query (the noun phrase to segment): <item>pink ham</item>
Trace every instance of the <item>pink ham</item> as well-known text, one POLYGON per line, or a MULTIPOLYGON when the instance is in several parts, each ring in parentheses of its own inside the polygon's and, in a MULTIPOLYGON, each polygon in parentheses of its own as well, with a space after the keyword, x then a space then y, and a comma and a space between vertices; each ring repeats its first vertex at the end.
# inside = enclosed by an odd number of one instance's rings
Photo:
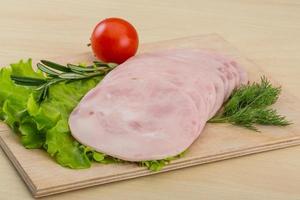
MULTIPOLYGON (((207 103, 206 110, 207 108, 207 115, 211 115, 211 111, 216 101, 216 89, 220 90, 218 94, 220 98, 224 92, 223 85, 221 79, 214 73, 209 72, 204 68, 200 67, 202 62, 207 61, 207 57, 199 57, 198 60, 199 65, 196 66, 187 62, 184 60, 178 60, 176 56, 172 57, 174 52, 161 53, 157 53, 145 54, 136 57, 132 60, 127 61, 126 67, 120 67, 109 74, 106 80, 117 79, 121 77, 130 76, 144 76, 145 70, 148 74, 153 73, 162 78, 171 82, 177 86, 182 90, 188 93, 192 96, 193 100, 197 103, 202 96, 207 103), (218 88, 215 88, 214 82, 218 82, 218 88), (139 63, 139 67, 135 67, 137 62, 139 63), (191 74, 191 71, 196 72, 191 74)), ((212 61, 215 63, 210 63, 210 65, 220 65, 219 63, 212 61)), ((201 114, 203 115, 203 111, 204 110, 200 109, 201 114)), ((223 102, 223 98, 221 101, 223 102)))
POLYGON ((130 59, 108 74, 97 87, 90 91, 73 111, 69 119, 69 123, 73 136, 80 142, 98 151, 124 160, 133 161, 155 160, 177 155, 188 148, 197 138, 204 127, 207 120, 214 116, 235 88, 247 81, 246 73, 237 62, 226 56, 211 51, 183 49, 181 50, 170 50, 163 52, 141 54, 130 59))
MULTIPOLYGON (((173 50, 165 52, 162 54, 166 54, 170 57, 179 61, 183 61, 188 62, 192 65, 196 63, 200 63, 197 66, 201 65, 201 68, 208 70, 218 71, 216 75, 217 75, 223 79, 225 88, 225 92, 224 101, 226 101, 235 87, 237 87, 240 83, 236 80, 237 76, 237 72, 235 68, 233 66, 226 64, 232 62, 232 59, 221 54, 209 50, 189 49, 188 50, 184 49, 181 49, 177 50, 173 50)), ((243 71, 243 69, 240 70, 243 71)))
POLYGON ((70 117, 69 122, 72 134, 78 141, 99 151, 124 160, 135 161, 161 159, 179 154, 190 146, 198 135, 200 123, 203 129, 206 118, 199 119, 197 110, 195 104, 189 96, 179 90, 173 85, 165 81, 150 76, 145 78, 121 78, 113 82, 107 82, 92 90, 85 96, 70 117))
MULTIPOLYGON (((215 86, 212 80, 219 78, 211 76, 209 77, 206 75, 213 75, 215 74, 208 73, 201 68, 195 68, 194 65, 189 65, 188 63, 170 59, 163 56, 159 56, 151 54, 145 54, 141 57, 138 57, 130 61, 128 61, 126 67, 121 67, 116 70, 112 72, 106 77, 105 81, 111 81, 114 79, 118 79, 121 77, 144 77, 145 73, 154 75, 159 77, 170 82, 175 85, 181 90, 190 95, 195 102, 201 116, 205 115, 207 116, 214 105, 216 100, 216 91, 215 86), (203 108, 201 108, 201 98, 206 102, 206 112, 203 112, 203 108), (194 74, 189 73, 192 71, 198 71, 194 74), (137 64, 138 61, 138 67, 135 67, 137 64)), ((223 95, 224 91, 220 91, 219 95, 223 95)), ((222 88, 224 86, 220 83, 222 88)))

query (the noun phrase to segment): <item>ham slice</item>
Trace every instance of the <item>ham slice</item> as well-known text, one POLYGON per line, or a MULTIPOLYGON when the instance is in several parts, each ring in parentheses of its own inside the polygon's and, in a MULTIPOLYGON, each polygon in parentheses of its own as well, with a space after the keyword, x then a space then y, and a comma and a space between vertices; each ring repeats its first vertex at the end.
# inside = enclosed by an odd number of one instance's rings
POLYGON ((92 90, 83 98, 81 102, 73 112, 69 121, 72 134, 78 141, 99 151, 124 160, 133 161, 160 159, 179 154, 191 145, 194 140, 198 135, 199 127, 200 123, 203 129, 206 118, 199 118, 195 104, 188 95, 180 91, 177 87, 166 81, 152 77, 145 78, 121 78, 113 82, 107 82, 92 90))
POLYGON ((144 54, 141 58, 141 61, 139 61, 140 58, 136 58, 132 61, 128 61, 126 67, 121 67, 116 70, 112 72, 106 77, 105 81, 110 81, 114 79, 118 79, 122 77, 145 77, 145 70, 149 76, 150 74, 161 78, 170 82, 175 85, 181 90, 190 95, 194 101, 201 115, 208 115, 216 100, 216 93, 214 85, 212 81, 214 78, 207 77, 207 72, 203 71, 201 72, 202 68, 192 69, 193 65, 190 67, 181 67, 189 64, 175 60, 169 59, 167 57, 150 54, 144 54), (206 104, 205 108, 207 112, 203 112, 203 108, 201 108, 201 103, 203 97, 206 104), (195 74, 190 74, 191 70, 196 70, 199 72, 195 74), (137 62, 139 63, 138 67, 135 67, 137 62))
POLYGON ((177 155, 187 149, 198 137, 202 131, 207 120, 214 116, 235 88, 241 84, 247 82, 247 74, 236 61, 226 56, 209 51, 190 49, 181 49, 137 55, 120 65, 106 76, 99 85, 88 93, 70 115, 69 122, 72 134, 78 141, 96 150, 121 159, 131 161, 157 160, 177 155))

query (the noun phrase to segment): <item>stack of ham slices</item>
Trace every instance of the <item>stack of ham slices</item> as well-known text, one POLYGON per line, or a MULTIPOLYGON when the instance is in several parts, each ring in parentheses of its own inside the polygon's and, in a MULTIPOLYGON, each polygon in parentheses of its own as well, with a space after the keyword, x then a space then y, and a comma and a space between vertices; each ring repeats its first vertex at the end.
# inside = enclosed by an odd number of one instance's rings
POLYGON ((179 50, 171 50, 160 52, 140 54, 131 58, 113 70, 93 89, 86 95, 72 113, 69 119, 69 123, 72 134, 78 141, 98 151, 123 160, 133 161, 157 160, 177 155, 185 150, 198 138, 208 119, 214 116, 236 87, 247 82, 247 75, 243 68, 235 61, 228 57, 214 52, 190 49, 183 49, 179 50))

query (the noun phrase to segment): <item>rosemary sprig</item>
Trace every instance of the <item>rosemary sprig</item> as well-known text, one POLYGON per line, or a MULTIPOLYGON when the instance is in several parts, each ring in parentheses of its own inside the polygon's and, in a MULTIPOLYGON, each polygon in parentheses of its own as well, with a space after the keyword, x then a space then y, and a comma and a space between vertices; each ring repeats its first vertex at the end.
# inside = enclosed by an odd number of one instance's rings
POLYGON ((242 86, 234 91, 229 99, 225 104, 223 108, 216 116, 209 120, 210 123, 229 123, 240 126, 245 127, 252 130, 258 131, 254 124, 268 125, 281 126, 285 126, 291 124, 284 116, 279 115, 275 109, 269 108, 269 106, 273 105, 277 100, 279 96, 281 91, 281 87, 274 87, 267 79, 264 75, 261 79, 260 83, 254 83, 242 86))
POLYGON ((87 66, 68 64, 66 66, 49 61, 45 60, 41 60, 37 65, 37 67, 40 71, 44 72, 45 78, 38 78, 18 76, 11 76, 11 78, 16 84, 26 86, 36 86, 35 90, 39 91, 38 102, 40 103, 46 99, 49 95, 49 89, 51 86, 60 82, 64 82, 69 83, 68 82, 80 80, 87 79, 98 76, 104 76, 118 65, 114 63, 106 63, 98 61, 94 61, 92 65, 87 66))

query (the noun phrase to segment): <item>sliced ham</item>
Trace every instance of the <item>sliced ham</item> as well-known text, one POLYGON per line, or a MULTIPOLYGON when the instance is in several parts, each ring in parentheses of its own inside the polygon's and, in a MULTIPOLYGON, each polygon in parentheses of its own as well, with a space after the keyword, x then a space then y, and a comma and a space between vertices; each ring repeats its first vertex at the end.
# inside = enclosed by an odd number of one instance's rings
MULTIPOLYGON (((184 62, 180 62, 161 56, 151 54, 147 54, 140 58, 142 62, 137 58, 128 62, 125 68, 119 67, 120 70, 116 70, 112 72, 106 77, 106 81, 110 81, 113 79, 118 79, 121 77, 144 77, 146 71, 148 75, 151 74, 168 81, 177 86, 181 90, 189 94, 195 102, 197 107, 200 111, 200 115, 209 115, 210 111, 214 105, 216 100, 216 90, 213 81, 216 77, 208 77, 206 71, 202 71, 202 68, 193 69, 193 65, 189 66, 184 62), (203 98, 206 103, 206 112, 204 113, 200 103, 202 98, 203 98), (196 70, 199 72, 192 75, 190 72, 196 70), (138 67, 134 67, 138 64, 138 67)), ((222 91, 220 91, 219 95, 222 95, 222 91)), ((214 75, 209 73, 208 75, 214 75)))
POLYGON ((73 111, 69 119, 69 123, 72 134, 78 141, 96 150, 121 159, 131 161, 157 160, 176 155, 187 149, 198 137, 204 127, 207 120, 214 116, 236 87, 247 82, 247 74, 236 61, 226 56, 210 51, 190 49, 181 49, 137 55, 120 65, 106 76, 97 87, 90 91, 73 111))
POLYGON ((152 77, 148 78, 121 78, 111 83, 104 84, 90 91, 73 112, 69 120, 72 134, 78 141, 99 151, 124 160, 133 161, 160 159, 179 154, 191 145, 198 135, 199 127, 200 123, 203 129, 206 118, 199 118, 195 104, 189 96, 177 89, 177 87, 163 80, 152 77))

